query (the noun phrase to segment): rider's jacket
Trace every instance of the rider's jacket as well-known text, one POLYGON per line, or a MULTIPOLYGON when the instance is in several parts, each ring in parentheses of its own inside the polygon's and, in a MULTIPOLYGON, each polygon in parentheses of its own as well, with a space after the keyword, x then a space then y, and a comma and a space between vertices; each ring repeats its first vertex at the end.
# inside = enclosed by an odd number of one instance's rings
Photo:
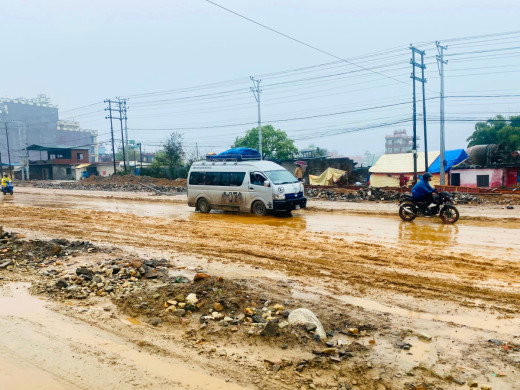
POLYGON ((9 182, 12 180, 8 177, 2 177, 1 183, 2 185, 2 187, 6 187, 8 182, 9 182))
POLYGON ((428 195, 432 194, 434 190, 425 179, 421 177, 421 178, 415 185, 412 189, 412 193, 414 201, 415 200, 422 200, 428 195))

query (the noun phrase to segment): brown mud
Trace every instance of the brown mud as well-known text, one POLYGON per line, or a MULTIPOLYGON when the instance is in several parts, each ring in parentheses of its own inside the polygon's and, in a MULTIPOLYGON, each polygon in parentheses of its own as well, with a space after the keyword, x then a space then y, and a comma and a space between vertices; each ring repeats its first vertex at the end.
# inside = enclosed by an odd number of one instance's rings
MULTIPOLYGON (((516 240, 520 224, 515 220, 489 215, 489 222, 462 218, 459 224, 447 226, 434 219, 425 219, 403 224, 396 215, 383 216, 386 207, 374 203, 372 216, 368 207, 353 216, 350 209, 325 212, 319 207, 312 211, 302 211, 289 218, 265 217, 213 213, 201 216, 182 204, 150 202, 143 199, 105 199, 96 195, 69 199, 66 191, 51 190, 43 196, 51 199, 36 199, 34 192, 15 194, 14 200, 2 202, 3 228, 23 232, 29 239, 64 238, 91 242, 100 247, 117 247, 118 256, 166 257, 178 273, 192 279, 196 269, 202 268, 210 275, 223 277, 221 286, 205 286, 225 297, 244 295, 226 314, 233 316, 255 303, 262 309, 261 299, 281 304, 289 310, 302 306, 316 313, 328 331, 336 331, 328 340, 337 347, 338 339, 351 347, 352 356, 335 361, 311 352, 327 347, 298 329, 267 339, 249 332, 248 327, 236 332, 227 327, 217 327, 215 333, 200 328, 200 317, 209 307, 204 307, 181 323, 166 321, 158 327, 152 327, 145 322, 179 291, 167 282, 145 285, 140 293, 125 297, 126 306, 108 296, 97 296, 66 305, 66 299, 54 304, 53 309, 67 325, 75 318, 94 332, 106 332, 103 337, 116 337, 130 349, 120 350, 113 364, 125 366, 137 347, 133 343, 140 342, 152 359, 172 359, 175 365, 179 355, 186 356, 196 372, 204 372, 206 366, 222 380, 247 388, 449 389, 473 383, 499 389, 514 389, 520 378, 516 345, 520 340, 520 267, 517 254, 520 247, 516 240), (351 326, 366 332, 362 338, 346 334, 351 326), (286 359, 274 369, 264 359, 277 360, 286 359), (138 301, 154 302, 153 306, 139 307, 138 301), (397 343, 412 344, 409 350, 396 347, 397 343), (302 360, 312 362, 297 370, 302 360)), ((37 281, 39 274, 12 269, 0 271, 4 284, 18 280, 37 281)), ((110 250, 83 256, 68 268, 72 269, 81 263, 92 264, 116 256, 110 250)), ((136 374, 136 384, 162 386, 136 374)), ((96 384, 77 380, 78 388, 96 388, 96 384)), ((147 358, 131 364, 145 371, 147 358)), ((192 382, 191 388, 219 388, 192 382)), ((209 294, 206 305, 218 301, 217 296, 209 294)), ((0 317, 7 327, 11 314, 0 317)), ((190 383, 180 381, 177 388, 188 388, 190 383)), ((42 377, 52 370, 43 364, 42 377)), ((100 367, 86 358, 92 370, 100 367)), ((29 314, 21 322, 32 321, 29 314)), ((0 348, 16 348, 0 343, 0 348)), ((75 367, 64 367, 72 374, 75 367)), ((192 282, 183 287, 188 292, 192 282)), ((102 346, 99 354, 108 353, 102 346)))

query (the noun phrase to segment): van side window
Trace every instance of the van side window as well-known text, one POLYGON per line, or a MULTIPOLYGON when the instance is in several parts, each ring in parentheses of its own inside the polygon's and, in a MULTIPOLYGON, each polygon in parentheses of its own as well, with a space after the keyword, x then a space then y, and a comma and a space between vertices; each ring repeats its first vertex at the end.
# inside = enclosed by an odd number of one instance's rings
POLYGON ((223 186, 230 186, 230 182, 231 174, 230 172, 224 172, 222 173, 221 174, 221 180, 220 185, 223 186))
POLYGON ((245 176, 245 172, 232 172, 230 175, 230 186, 241 186, 244 180, 245 176))
POLYGON ((191 172, 189 179, 189 185, 201 185, 224 186, 241 186, 244 180, 245 174, 244 172, 191 172))
POLYGON ((191 185, 193 185, 204 184, 200 182, 201 176, 202 176, 200 172, 193 172, 190 174, 189 183, 191 185))

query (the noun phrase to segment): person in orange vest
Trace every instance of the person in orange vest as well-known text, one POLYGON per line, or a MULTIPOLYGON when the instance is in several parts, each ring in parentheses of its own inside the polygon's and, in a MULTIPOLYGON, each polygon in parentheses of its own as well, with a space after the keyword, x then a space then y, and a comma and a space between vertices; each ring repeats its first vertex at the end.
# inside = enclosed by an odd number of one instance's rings
POLYGON ((295 177, 300 181, 302 181, 303 174, 303 170, 300 164, 296 164, 296 168, 294 174, 295 177))

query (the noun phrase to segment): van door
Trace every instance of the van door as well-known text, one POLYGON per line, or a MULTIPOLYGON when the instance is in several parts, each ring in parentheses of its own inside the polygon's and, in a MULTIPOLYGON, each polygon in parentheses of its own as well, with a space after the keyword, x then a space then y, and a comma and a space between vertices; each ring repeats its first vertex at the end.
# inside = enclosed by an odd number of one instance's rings
POLYGON ((250 200, 250 205, 252 205, 255 200, 261 199, 269 210, 273 208, 272 192, 271 184, 268 188, 264 184, 265 181, 269 181, 265 175, 261 172, 257 171, 252 171, 249 175, 249 187, 248 185, 250 200))

